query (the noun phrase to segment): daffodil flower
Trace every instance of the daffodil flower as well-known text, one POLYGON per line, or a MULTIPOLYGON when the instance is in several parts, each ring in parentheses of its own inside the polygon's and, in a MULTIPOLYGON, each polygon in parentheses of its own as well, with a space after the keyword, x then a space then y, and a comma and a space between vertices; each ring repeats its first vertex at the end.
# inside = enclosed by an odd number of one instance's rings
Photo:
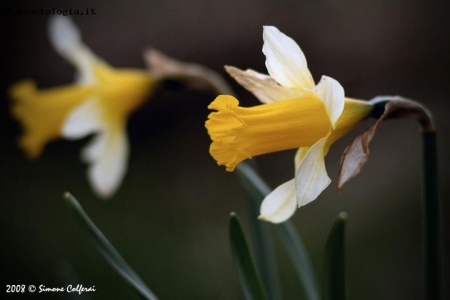
POLYGON ((157 80, 147 72, 129 69, 115 69, 100 59, 82 42, 80 32, 68 17, 57 16, 50 19, 49 28, 49 35, 51 43, 58 53, 74 65, 78 72, 76 83, 67 86, 38 90, 33 80, 26 80, 13 85, 10 90, 10 94, 14 101, 12 111, 15 117, 23 124, 24 133, 19 142, 24 151, 32 158, 38 157, 46 143, 59 137, 70 139, 78 139, 91 134, 95 134, 92 140, 82 153, 82 160, 89 164, 88 177, 96 193, 100 196, 105 198, 111 196, 116 190, 120 184, 126 171, 129 152, 129 147, 126 132, 126 125, 129 115, 146 100, 153 89, 157 80))
POLYGON ((219 165, 224 165, 228 171, 232 171, 243 160, 255 156, 283 150, 298 148, 295 158, 295 178, 282 184, 266 197, 261 205, 260 218, 275 223, 283 222, 292 216, 296 208, 307 204, 316 199, 331 181, 327 174, 324 159, 331 144, 347 133, 370 114, 372 106, 366 102, 345 97, 343 88, 337 80, 324 75, 316 86, 314 82, 304 55, 298 45, 290 38, 274 27, 266 26, 263 33, 264 44, 263 51, 266 57, 266 65, 270 76, 250 70, 243 71, 233 67, 226 67, 227 72, 254 95, 264 104, 248 108, 240 107, 237 99, 232 96, 222 95, 218 97, 210 104, 209 108, 217 111, 210 114, 206 126, 212 141, 210 152, 219 165))

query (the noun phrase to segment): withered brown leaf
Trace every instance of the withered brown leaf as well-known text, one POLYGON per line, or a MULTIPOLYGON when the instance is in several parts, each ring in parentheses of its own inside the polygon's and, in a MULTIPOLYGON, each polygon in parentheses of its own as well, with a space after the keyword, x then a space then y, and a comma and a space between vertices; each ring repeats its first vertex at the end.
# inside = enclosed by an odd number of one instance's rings
MULTIPOLYGON (((345 183, 346 183, 360 172, 363 165, 367 162, 369 154, 369 145, 377 129, 382 122, 387 119, 402 118, 412 118, 417 119, 420 124, 423 131, 434 131, 434 125, 429 111, 422 105, 415 101, 398 96, 394 96, 385 104, 383 113, 379 117, 379 118, 373 125, 360 135, 353 139, 353 140, 345 150, 342 156, 338 178, 338 191, 341 191, 345 183)), ((377 103, 372 104, 377 105, 377 103)))
POLYGON ((151 74, 157 77, 173 79, 182 81, 190 87, 190 88, 204 90, 213 90, 219 94, 233 95, 233 91, 229 85, 218 72, 200 64, 184 62, 173 58, 155 49, 149 48, 144 51, 144 59, 151 74))

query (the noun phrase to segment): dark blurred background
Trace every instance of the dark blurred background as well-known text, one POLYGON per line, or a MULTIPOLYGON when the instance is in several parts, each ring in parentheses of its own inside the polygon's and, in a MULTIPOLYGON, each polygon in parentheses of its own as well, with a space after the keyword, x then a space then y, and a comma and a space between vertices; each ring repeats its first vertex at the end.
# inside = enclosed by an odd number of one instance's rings
MULTIPOLYGON (((0 175, 1 264, 3 288, 7 284, 43 284, 51 287, 64 285, 64 271, 69 266, 85 286, 95 285, 97 292, 88 295, 93 299, 137 299, 133 292, 99 254, 83 233, 61 195, 68 190, 76 196, 94 221, 142 278, 161 299, 244 299, 232 262, 227 230, 229 213, 234 210, 241 216, 248 233, 249 225, 244 195, 236 176, 217 166, 208 153, 210 140, 203 126, 208 114, 207 105, 215 98, 214 94, 171 85, 159 91, 138 111, 131 116, 128 125, 131 153, 128 172, 118 193, 109 201, 102 201, 94 195, 86 179, 86 166, 79 161, 79 152, 90 138, 74 142, 59 140, 49 144, 40 159, 29 162, 15 144, 22 129, 9 113, 10 102, 6 95, 6 87, 23 78, 34 78, 42 89, 73 82, 74 69, 52 49, 47 38, 47 16, 13 15, 11 9, 95 9, 96 15, 72 17, 81 30, 85 42, 96 54, 115 67, 144 68, 143 48, 151 46, 181 60, 201 63, 221 73, 236 90, 243 106, 257 105, 258 101, 231 80, 222 69, 224 64, 266 72, 262 47, 262 25, 273 25, 297 41, 306 55, 310 69, 316 81, 324 74, 340 80, 348 96, 365 99, 380 95, 400 95, 420 100, 434 113, 439 130, 440 176, 446 252, 449 248, 448 212, 449 184, 449 91, 450 43, 449 7, 445 1, 393 0, 362 1, 256 0, 209 1, 205 0, 137 1, 6 1, 2 3, 3 41, 2 99, 0 103, 1 161, 0 175)), ((348 285, 351 299, 420 299, 423 291, 421 228, 421 143, 418 126, 412 119, 384 122, 371 144, 370 160, 359 175, 338 195, 335 185, 340 157, 351 137, 371 125, 370 120, 334 145, 327 158, 327 168, 333 183, 316 201, 298 210, 293 219, 311 255, 320 279, 325 238, 332 223, 339 212, 348 211, 347 251, 348 285)), ((256 158, 259 170, 273 188, 294 176, 293 150, 256 158)), ((302 289, 282 248, 276 243, 284 299, 303 299, 302 289)), ((67 294, 46 294, 43 299, 66 299, 67 294)))

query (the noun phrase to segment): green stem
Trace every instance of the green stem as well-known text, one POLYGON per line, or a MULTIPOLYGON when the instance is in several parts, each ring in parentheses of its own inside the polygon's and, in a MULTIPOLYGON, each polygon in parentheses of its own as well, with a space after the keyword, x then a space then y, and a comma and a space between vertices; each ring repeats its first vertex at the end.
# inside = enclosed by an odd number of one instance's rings
POLYGON ((425 300, 443 300, 442 275, 442 252, 440 212, 438 190, 438 169, 437 156, 436 133, 435 125, 431 114, 426 107, 416 101, 398 96, 380 96, 369 101, 374 107, 374 112, 372 116, 380 119, 397 118, 415 118, 419 123, 422 131, 423 163, 423 239, 425 294, 425 300))
POLYGON ((442 284, 442 268, 441 227, 438 190, 437 148, 436 143, 436 131, 425 130, 422 134, 423 146, 423 211, 424 237, 425 277, 425 300, 439 300, 443 299, 442 284))

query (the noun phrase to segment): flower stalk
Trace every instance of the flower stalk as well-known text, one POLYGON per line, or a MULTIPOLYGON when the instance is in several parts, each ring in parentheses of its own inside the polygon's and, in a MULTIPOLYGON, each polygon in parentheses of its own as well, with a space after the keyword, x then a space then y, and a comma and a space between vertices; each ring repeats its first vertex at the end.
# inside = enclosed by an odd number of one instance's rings
POLYGON ((375 98, 370 102, 375 106, 372 116, 379 117, 379 121, 388 118, 414 118, 419 122, 422 136, 423 174, 422 182, 423 190, 423 243, 424 267, 424 287, 426 300, 443 300, 442 275, 442 265, 443 259, 441 229, 441 223, 440 208, 438 188, 438 161, 437 148, 436 127, 429 111, 422 105, 415 101, 396 96, 384 96, 375 98))
POLYGON ((425 267, 425 299, 430 300, 434 299, 439 300, 443 299, 442 284, 442 260, 441 227, 440 206, 438 192, 438 180, 436 130, 423 130, 422 135, 423 159, 423 234, 424 247, 425 267))

